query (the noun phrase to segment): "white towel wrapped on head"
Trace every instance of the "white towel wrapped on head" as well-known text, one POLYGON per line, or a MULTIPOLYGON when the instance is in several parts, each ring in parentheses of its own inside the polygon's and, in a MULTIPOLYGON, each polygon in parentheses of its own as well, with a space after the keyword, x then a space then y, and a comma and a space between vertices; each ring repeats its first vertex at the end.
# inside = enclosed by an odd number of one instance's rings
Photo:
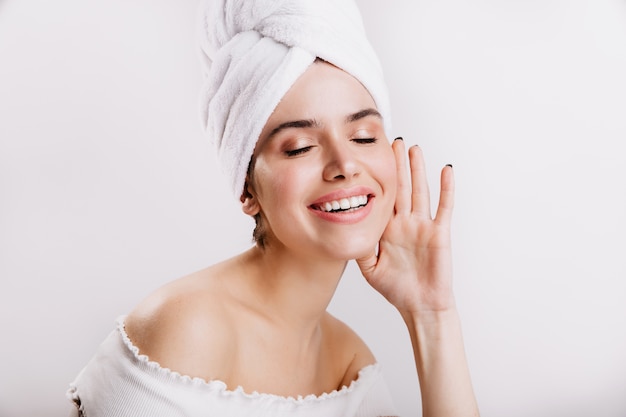
POLYGON ((231 188, 237 199, 241 196, 248 166, 261 131, 277 104, 299 77, 318 57, 342 69, 360 81, 370 93, 383 117, 387 134, 390 138, 390 109, 387 91, 379 61, 367 39, 359 11, 353 0, 202 0, 200 31, 203 63, 205 68, 205 84, 201 96, 202 115, 206 131, 217 150, 219 160, 230 181, 231 188))

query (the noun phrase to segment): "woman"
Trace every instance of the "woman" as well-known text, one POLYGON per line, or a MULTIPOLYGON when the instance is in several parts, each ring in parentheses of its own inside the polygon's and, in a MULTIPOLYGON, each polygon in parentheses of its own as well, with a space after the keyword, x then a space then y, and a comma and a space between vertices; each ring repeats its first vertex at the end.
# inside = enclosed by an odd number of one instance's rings
POLYGON ((352 2, 272 2, 246 8, 245 2, 208 2, 202 29, 210 33, 204 46, 210 69, 205 93, 207 129, 216 139, 218 152, 246 214, 256 218, 255 246, 242 254, 171 283, 152 294, 124 318, 71 387, 69 395, 84 416, 198 416, 202 415, 291 416, 374 416, 395 415, 380 369, 369 349, 355 333, 326 310, 348 260, 355 258, 366 280, 399 310, 411 334, 425 416, 478 416, 464 354, 460 328, 451 286, 450 224, 454 192, 452 166, 442 169, 440 205, 433 220, 420 148, 410 147, 408 168, 402 139, 388 144, 388 107, 379 72, 346 71, 365 62, 377 64, 365 39, 352 2), (319 25, 353 31, 345 37, 325 36, 319 25), (364 53, 347 53, 356 43, 364 53))

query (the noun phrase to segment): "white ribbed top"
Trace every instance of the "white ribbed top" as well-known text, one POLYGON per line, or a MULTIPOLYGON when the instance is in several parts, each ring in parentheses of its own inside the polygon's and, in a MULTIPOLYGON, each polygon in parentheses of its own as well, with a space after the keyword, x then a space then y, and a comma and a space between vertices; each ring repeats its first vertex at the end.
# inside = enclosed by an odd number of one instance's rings
POLYGON ((358 378, 347 387, 317 396, 313 394, 296 398, 264 393, 247 393, 240 387, 230 391, 224 382, 217 380, 208 381, 183 375, 162 367, 144 355, 139 354, 139 349, 132 344, 124 329, 124 315, 118 319, 117 328, 105 339, 96 354, 70 385, 67 395, 69 399, 80 404, 80 409, 85 417, 190 417, 231 416, 262 417, 308 417, 312 416, 363 417, 396 416, 395 410, 379 364, 366 366, 359 373, 358 378))

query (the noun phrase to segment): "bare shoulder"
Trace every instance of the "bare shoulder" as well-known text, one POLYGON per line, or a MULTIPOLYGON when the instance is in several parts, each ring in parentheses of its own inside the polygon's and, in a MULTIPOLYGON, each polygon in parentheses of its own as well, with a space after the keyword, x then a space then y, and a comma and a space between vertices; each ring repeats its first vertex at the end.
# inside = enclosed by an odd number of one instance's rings
POLYGON ((132 343, 139 348, 140 353, 145 355, 162 366, 182 374, 209 380, 223 377, 222 373, 228 364, 224 360, 234 340, 230 329, 223 291, 218 274, 220 269, 208 268, 172 282, 158 289, 139 304, 125 319, 125 329, 132 343))
POLYGON ((357 378, 359 371, 363 368, 376 362, 375 357, 364 341, 360 338, 358 334, 345 323, 328 313, 327 312, 324 322, 325 327, 329 336, 327 343, 333 346, 335 353, 335 360, 342 364, 341 367, 345 369, 342 382, 342 385, 348 385, 357 378))

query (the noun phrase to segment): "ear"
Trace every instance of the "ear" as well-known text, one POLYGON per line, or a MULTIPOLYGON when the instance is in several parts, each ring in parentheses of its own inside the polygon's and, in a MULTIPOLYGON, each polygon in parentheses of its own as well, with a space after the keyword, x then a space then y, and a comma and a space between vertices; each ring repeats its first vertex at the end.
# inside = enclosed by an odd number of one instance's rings
POLYGON ((247 180, 244 185, 244 190, 241 195, 240 200, 242 204, 242 210, 246 215, 254 216, 260 212, 260 208, 257 197, 255 195, 254 191, 247 180))

